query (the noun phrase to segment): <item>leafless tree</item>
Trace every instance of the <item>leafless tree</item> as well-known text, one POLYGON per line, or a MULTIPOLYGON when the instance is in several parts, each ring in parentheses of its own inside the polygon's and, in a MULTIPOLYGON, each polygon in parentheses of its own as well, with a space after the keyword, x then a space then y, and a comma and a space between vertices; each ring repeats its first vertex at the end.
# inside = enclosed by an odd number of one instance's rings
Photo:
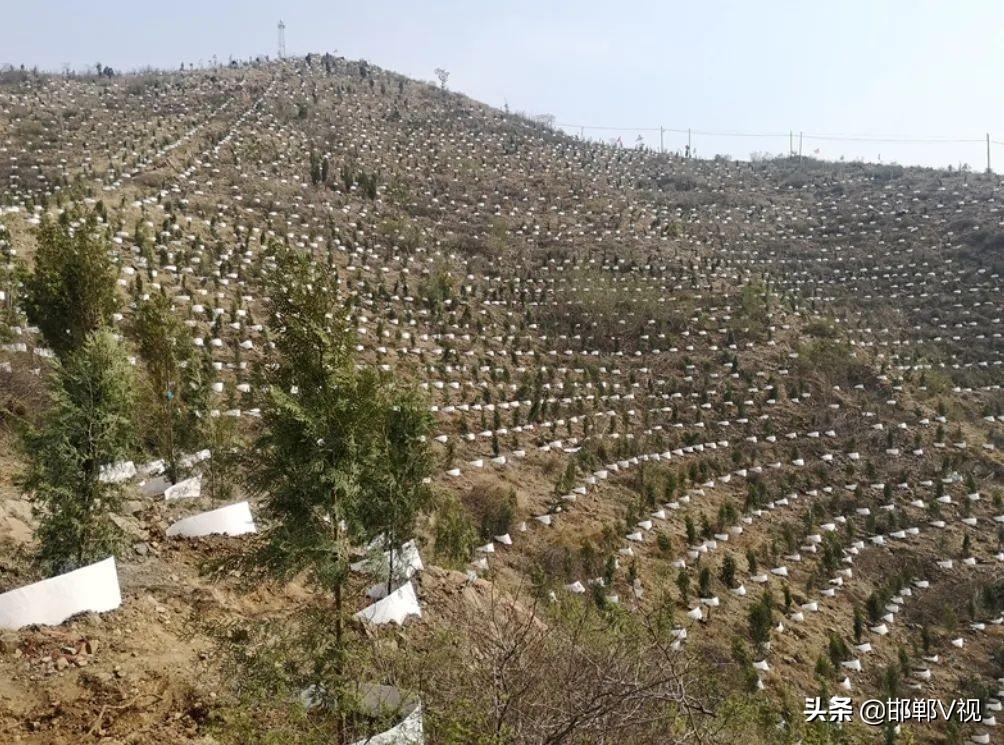
POLYGON ((546 612, 536 601, 499 596, 493 587, 475 601, 467 597, 450 620, 451 643, 439 646, 445 656, 415 661, 414 677, 407 682, 419 690, 428 711, 440 722, 463 721, 467 731, 478 732, 477 743, 532 743, 548 745, 571 743, 710 743, 718 725, 704 680, 711 671, 685 650, 673 649, 670 631, 651 619, 620 617, 615 622, 592 605, 575 600, 546 612))
POLYGON ((553 128, 556 120, 555 115, 546 113, 533 116, 534 121, 548 128, 553 128))

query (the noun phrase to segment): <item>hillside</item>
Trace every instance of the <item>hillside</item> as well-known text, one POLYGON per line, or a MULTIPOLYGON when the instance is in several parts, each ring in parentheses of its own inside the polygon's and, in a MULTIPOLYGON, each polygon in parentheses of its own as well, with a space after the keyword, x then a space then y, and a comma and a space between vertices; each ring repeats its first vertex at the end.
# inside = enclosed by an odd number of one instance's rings
MULTIPOLYGON (((364 62, 314 56, 248 67, 98 78, 16 75, 0 83, 0 253, 32 267, 41 217, 75 207, 97 210, 113 251, 123 305, 114 325, 127 337, 143 294, 164 293, 215 373, 207 416, 233 421, 247 443, 262 427, 254 369, 272 350, 264 292, 280 244, 306 255, 331 278, 355 338, 357 362, 420 391, 434 415, 435 503, 419 520, 415 536, 425 569, 412 578, 422 613, 398 626, 360 627, 355 669, 363 682, 392 685, 421 699, 427 742, 791 742, 884 741, 879 727, 806 728, 803 697, 982 699, 982 723, 904 722, 898 742, 962 742, 994 731, 1004 667, 1004 529, 1001 274, 1004 267, 1001 181, 996 176, 794 158, 754 163, 689 159, 586 142, 364 62), (750 617, 770 597, 759 640, 750 617)), ((280 743, 312 718, 239 665, 255 634, 296 626, 325 602, 301 579, 261 584, 209 564, 258 540, 252 537, 167 538, 174 521, 224 504, 211 498, 166 501, 139 476, 129 482, 120 525, 129 538, 118 557, 121 608, 0 635, 0 741, 27 743, 241 742, 271 725, 280 743)), ((39 580, 30 500, 15 483, 27 456, 16 448, 16 423, 41 413, 50 353, 25 316, 19 278, 0 267, 0 592, 39 580)), ((353 612, 369 606, 366 577, 353 575, 347 602, 353 612)), ((234 473, 230 502, 249 496, 254 516, 260 504, 234 473)), ((164 456, 147 440, 136 465, 164 456)))

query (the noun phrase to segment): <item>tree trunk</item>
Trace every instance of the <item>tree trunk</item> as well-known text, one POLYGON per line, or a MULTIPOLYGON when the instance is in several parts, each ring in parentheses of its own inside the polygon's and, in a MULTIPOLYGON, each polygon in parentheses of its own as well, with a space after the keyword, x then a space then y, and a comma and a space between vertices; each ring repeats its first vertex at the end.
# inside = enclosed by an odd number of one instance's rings
MULTIPOLYGON (((174 439, 174 423, 173 412, 174 406, 173 395, 168 399, 167 414, 167 434, 168 442, 167 446, 168 452, 168 477, 172 484, 177 483, 178 477, 177 459, 175 454, 174 439)), ((171 394, 170 389, 167 393, 171 394)))
MULTIPOLYGON (((340 581, 334 588, 335 606, 335 640, 336 648, 335 671, 338 684, 338 697, 343 698, 341 689, 343 670, 343 633, 342 610, 343 606, 342 587, 340 581)), ((345 718, 343 706, 343 701, 339 700, 337 712, 336 735, 338 745, 343 745, 347 742, 346 737, 345 718)))
POLYGON ((387 588, 387 594, 389 595, 392 590, 393 575, 394 567, 394 557, 395 551, 393 543, 391 543, 388 553, 389 557, 388 562, 389 567, 388 571, 387 588))

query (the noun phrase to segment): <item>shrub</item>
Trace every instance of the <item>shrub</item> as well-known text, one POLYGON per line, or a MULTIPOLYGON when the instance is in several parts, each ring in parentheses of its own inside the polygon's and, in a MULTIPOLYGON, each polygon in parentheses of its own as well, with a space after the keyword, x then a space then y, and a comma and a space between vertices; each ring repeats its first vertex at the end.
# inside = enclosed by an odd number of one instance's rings
POLYGON ((736 564, 735 560, 731 555, 727 555, 723 561, 721 569, 721 580, 728 588, 732 588, 735 583, 736 564))
POLYGON ((473 521, 478 527, 478 534, 482 540, 489 540, 493 537, 509 532, 515 519, 517 504, 516 492, 514 488, 494 484, 487 487, 479 487, 474 489, 463 498, 464 507, 470 512, 473 521))
POLYGON ((458 501, 453 498, 446 498, 439 506, 435 515, 434 544, 434 550, 437 555, 454 564, 463 564, 468 561, 475 544, 476 532, 466 512, 458 501))

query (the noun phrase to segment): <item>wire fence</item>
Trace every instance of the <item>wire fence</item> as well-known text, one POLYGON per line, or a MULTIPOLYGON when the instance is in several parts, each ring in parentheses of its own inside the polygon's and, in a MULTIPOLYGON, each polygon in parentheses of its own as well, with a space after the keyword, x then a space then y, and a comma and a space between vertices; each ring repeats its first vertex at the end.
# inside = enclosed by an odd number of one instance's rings
MULTIPOLYGON (((936 145, 940 146, 985 145, 986 151, 979 156, 985 155, 987 171, 991 169, 991 146, 1004 146, 1004 141, 995 140, 987 133, 981 137, 929 137, 823 133, 803 132, 792 130, 785 132, 751 132, 732 130, 713 130, 655 126, 630 127, 559 123, 555 125, 566 131, 575 132, 584 137, 591 132, 635 134, 642 140, 644 135, 658 135, 658 150, 665 151, 664 135, 687 135, 686 152, 692 156, 695 152, 695 137, 759 139, 777 141, 788 140, 788 155, 802 155, 805 143, 852 143, 862 145, 936 145)), ((810 154, 819 154, 818 148, 810 154)))

